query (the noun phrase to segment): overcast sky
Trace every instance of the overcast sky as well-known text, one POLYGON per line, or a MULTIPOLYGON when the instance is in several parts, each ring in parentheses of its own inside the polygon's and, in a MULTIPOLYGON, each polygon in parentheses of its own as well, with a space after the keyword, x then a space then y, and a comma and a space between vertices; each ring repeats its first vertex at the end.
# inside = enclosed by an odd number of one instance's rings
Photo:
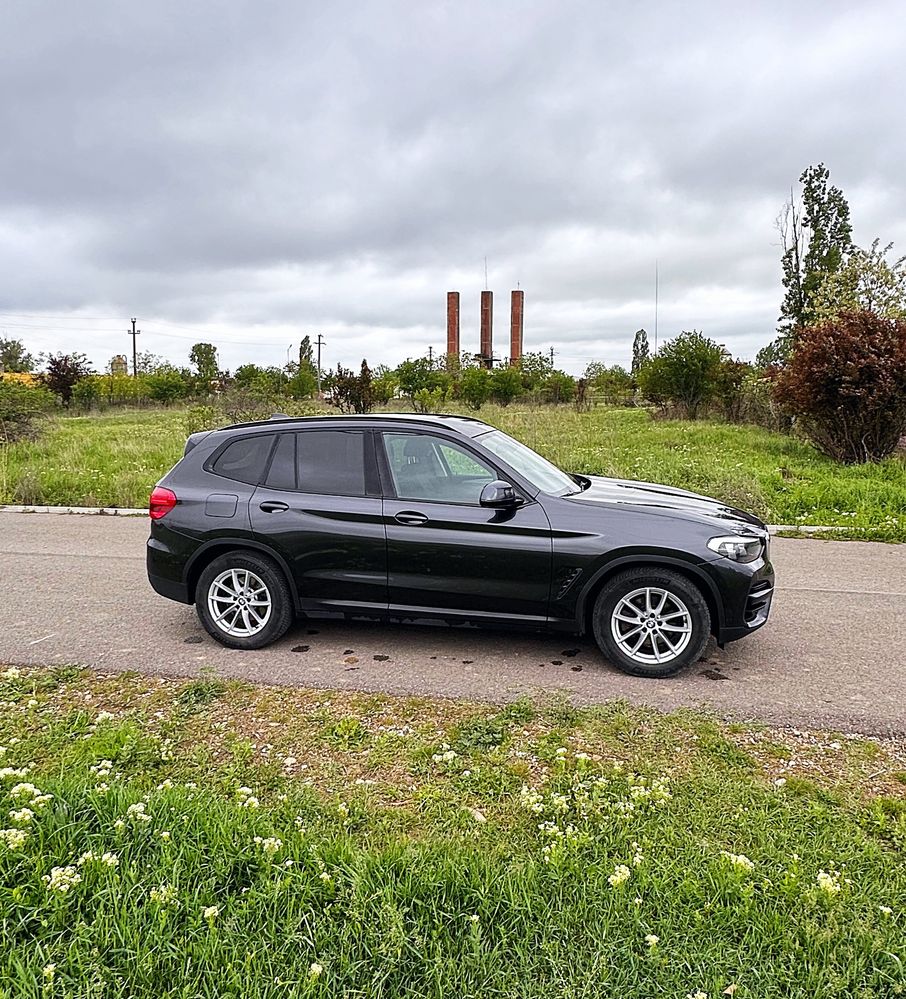
POLYGON ((28 2, 0 6, 0 331, 40 350, 83 349, 99 368, 129 347, 127 320, 139 317, 139 346, 184 364, 193 341, 214 340, 227 369, 247 361, 281 365, 304 333, 325 335, 324 365, 391 362, 445 348, 445 291, 462 292, 462 348, 478 348, 479 293, 486 278, 495 295, 495 351, 508 354, 509 290, 526 291, 525 350, 556 348, 559 366, 578 374, 590 359, 629 364, 633 332, 644 326, 653 339, 655 263, 659 262, 659 337, 696 327, 745 358, 772 338, 782 293, 775 216, 804 167, 823 160, 851 203, 856 243, 893 240, 906 253, 906 145, 902 77, 906 27, 902 2, 711 3, 438 2, 263 0, 256 2, 28 2))

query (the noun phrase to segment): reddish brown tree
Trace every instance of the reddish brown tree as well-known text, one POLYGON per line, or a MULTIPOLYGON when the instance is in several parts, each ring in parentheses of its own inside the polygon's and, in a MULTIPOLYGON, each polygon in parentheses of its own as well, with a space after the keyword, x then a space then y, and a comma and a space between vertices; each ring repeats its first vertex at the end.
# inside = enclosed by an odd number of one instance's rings
POLYGON ((886 319, 870 311, 844 312, 836 318, 798 331, 791 360, 776 375, 774 381, 775 398, 784 409, 796 418, 800 427, 822 452, 841 462, 852 463, 880 460, 892 454, 906 429, 906 320, 886 319))

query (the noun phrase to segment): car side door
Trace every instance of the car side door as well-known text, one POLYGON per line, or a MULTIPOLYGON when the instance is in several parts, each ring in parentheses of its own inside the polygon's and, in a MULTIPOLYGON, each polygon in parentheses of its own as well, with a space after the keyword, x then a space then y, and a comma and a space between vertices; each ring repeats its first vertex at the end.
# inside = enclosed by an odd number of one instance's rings
POLYGON ((387 608, 387 558, 380 485, 372 432, 366 429, 308 428, 279 433, 266 474, 250 503, 251 524, 258 538, 279 553, 291 568, 302 611, 356 613, 383 616, 387 608))
POLYGON ((509 618, 541 623, 547 618, 552 558, 552 538, 549 520, 540 504, 519 493, 519 504, 504 508, 487 508, 478 502, 484 485, 504 477, 489 459, 461 441, 424 431, 384 431, 380 434, 378 451, 384 483, 383 513, 387 536, 389 601, 391 616, 463 618, 509 618))

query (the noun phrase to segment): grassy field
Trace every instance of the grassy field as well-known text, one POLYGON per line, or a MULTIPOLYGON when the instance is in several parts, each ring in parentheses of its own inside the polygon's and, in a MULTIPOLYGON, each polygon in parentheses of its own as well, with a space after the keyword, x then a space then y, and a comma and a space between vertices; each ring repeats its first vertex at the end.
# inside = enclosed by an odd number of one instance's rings
POLYGON ((183 683, 129 675, 105 676, 68 668, 0 671, 0 808, 0 988, 2 999, 37 997, 363 997, 593 997, 849 999, 906 995, 906 747, 878 740, 729 726, 690 712, 667 716, 618 704, 581 712, 561 703, 517 703, 501 710, 462 703, 259 687, 205 678, 183 683))
MULTIPOLYGON (((899 457, 874 465, 844 467, 826 459, 800 440, 753 427, 706 422, 653 421, 641 410, 600 408, 582 415, 568 408, 484 407, 479 416, 520 438, 568 470, 655 481, 699 491, 752 510, 773 523, 833 525, 852 537, 906 541, 906 461, 899 457)), ((73 505, 144 506, 151 486, 180 457, 185 437, 184 414, 177 410, 132 412, 59 418, 39 440, 0 450, 0 502, 73 505)))

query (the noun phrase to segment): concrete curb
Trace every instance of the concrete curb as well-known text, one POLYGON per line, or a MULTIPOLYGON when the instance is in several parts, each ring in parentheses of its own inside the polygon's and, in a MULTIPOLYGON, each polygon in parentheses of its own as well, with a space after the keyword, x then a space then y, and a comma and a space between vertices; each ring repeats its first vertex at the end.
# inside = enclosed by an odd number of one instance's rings
MULTIPOLYGON (((148 516, 148 510, 144 508, 110 508, 10 505, 0 505, 0 512, 23 513, 38 513, 72 515, 91 515, 129 517, 148 516)), ((804 534, 817 534, 836 531, 847 530, 843 527, 806 525, 767 525, 769 531, 772 535, 782 532, 798 532, 804 534)))
POLYGON ((75 515, 87 515, 127 517, 148 516, 147 508, 138 509, 134 508, 102 508, 80 507, 44 506, 14 505, 0 505, 0 512, 75 515))

